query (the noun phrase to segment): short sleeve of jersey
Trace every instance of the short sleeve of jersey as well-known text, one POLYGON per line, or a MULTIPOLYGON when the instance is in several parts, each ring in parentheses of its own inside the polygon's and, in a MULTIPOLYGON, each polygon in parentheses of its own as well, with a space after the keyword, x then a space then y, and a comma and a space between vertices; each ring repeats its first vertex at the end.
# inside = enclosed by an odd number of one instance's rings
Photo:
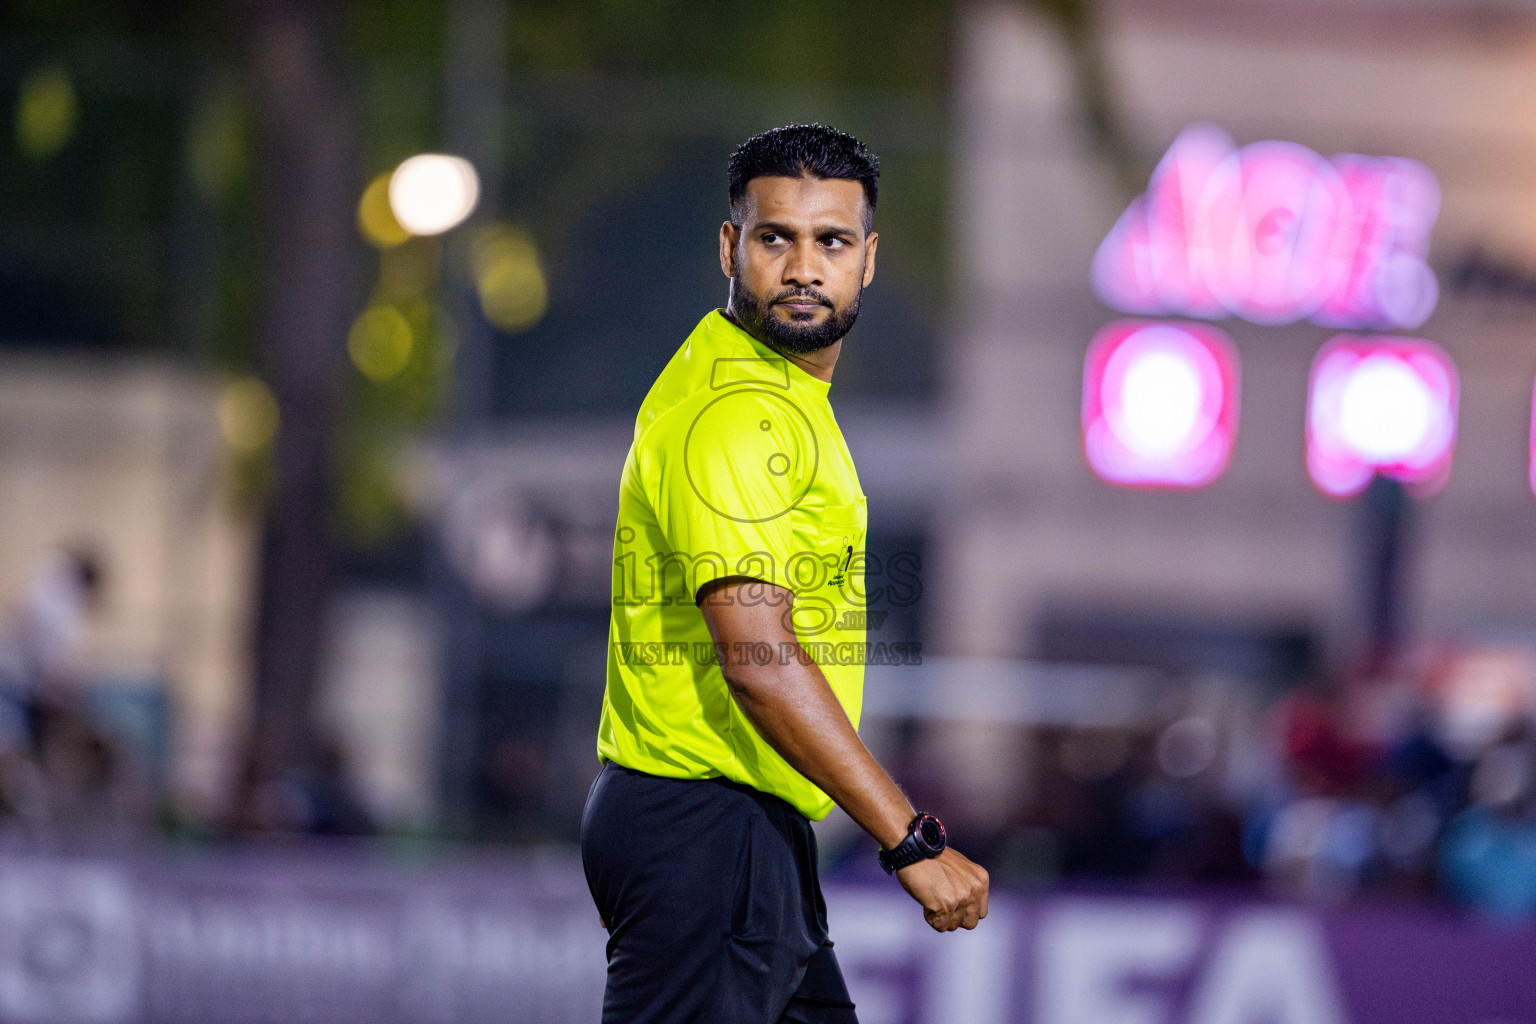
POLYGON ((783 570, 795 553, 790 513, 810 489, 821 453, 810 420, 790 394, 769 388, 743 387, 707 393, 675 410, 651 440, 658 470, 654 478, 653 505, 659 526, 673 552, 686 558, 692 595, 712 580, 735 575, 747 576, 788 587, 783 570))

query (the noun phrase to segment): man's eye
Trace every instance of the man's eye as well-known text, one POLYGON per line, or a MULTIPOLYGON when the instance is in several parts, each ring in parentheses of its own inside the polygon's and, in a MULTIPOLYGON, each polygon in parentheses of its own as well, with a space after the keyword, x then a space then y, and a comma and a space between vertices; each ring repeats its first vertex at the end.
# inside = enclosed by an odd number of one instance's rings
POLYGON ((766 233, 761 236, 761 241, 767 244, 774 244, 780 240, 780 236, 774 233, 766 233))
POLYGON ((840 248, 844 247, 848 244, 845 239, 834 237, 823 239, 823 244, 830 248, 840 248))

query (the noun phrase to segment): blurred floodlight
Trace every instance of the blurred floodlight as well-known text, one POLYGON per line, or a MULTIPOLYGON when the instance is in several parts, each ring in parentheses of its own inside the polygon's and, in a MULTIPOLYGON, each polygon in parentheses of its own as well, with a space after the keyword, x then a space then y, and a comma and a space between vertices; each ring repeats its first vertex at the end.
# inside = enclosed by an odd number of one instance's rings
POLYGON ((1085 365, 1083 416, 1085 452, 1091 468, 1107 482, 1137 486, 1200 487, 1219 477, 1229 459, 1237 428, 1238 376, 1235 349, 1223 333, 1206 325, 1120 321, 1101 330, 1090 345, 1085 365))
POLYGON ((398 223, 413 235, 439 235, 459 224, 474 210, 479 194, 478 177, 473 166, 463 158, 442 154, 420 154, 403 161, 391 176, 388 188, 389 205, 398 223))
POLYGON ((1342 389, 1338 426, 1342 439, 1365 458, 1375 463, 1390 462, 1410 455, 1422 445, 1433 424, 1433 399, 1429 384, 1400 359, 1385 355, 1371 355, 1362 360, 1348 377, 1342 389))
POLYGON ((230 449, 248 454, 260 451, 272 442, 279 426, 279 411, 277 403, 268 386, 256 376, 244 376, 231 381, 224 389, 218 404, 217 413, 221 435, 230 449))
POLYGON ((488 322, 500 330, 513 333, 530 328, 541 319, 547 309, 548 289, 535 242, 527 232, 511 225, 497 224, 486 227, 477 234, 471 245, 471 265, 482 311, 488 322))
POLYGON ((411 237, 411 233, 405 229, 397 219, 391 207, 390 186, 392 174, 381 174, 374 179, 363 192, 357 211, 357 224, 360 233, 368 243, 379 249, 388 249, 401 245, 411 237))
POLYGON ((414 335, 408 320, 394 307, 386 305, 371 305, 355 320, 348 334, 348 353, 354 365, 369 380, 380 383, 398 375, 407 366, 414 344, 414 335))
POLYGON ((1111 409, 1111 417, 1118 427, 1117 432, 1140 452, 1155 457, 1173 454, 1185 447, 1199 424, 1202 382, 1198 361, 1177 350, 1151 350, 1129 362, 1125 371, 1118 409, 1111 409))
POLYGON ((1360 492, 1377 472, 1411 486, 1420 496, 1435 492, 1448 480, 1456 435, 1457 381, 1455 366, 1439 347, 1420 339, 1338 337, 1326 344, 1313 362, 1307 423, 1307 464, 1314 483, 1327 494, 1343 498, 1360 492))
POLYGON ((79 103, 72 83, 66 71, 60 66, 48 66, 35 71, 24 80, 18 92, 15 121, 16 141, 23 154, 32 159, 46 159, 61 151, 72 138, 79 119, 79 103))

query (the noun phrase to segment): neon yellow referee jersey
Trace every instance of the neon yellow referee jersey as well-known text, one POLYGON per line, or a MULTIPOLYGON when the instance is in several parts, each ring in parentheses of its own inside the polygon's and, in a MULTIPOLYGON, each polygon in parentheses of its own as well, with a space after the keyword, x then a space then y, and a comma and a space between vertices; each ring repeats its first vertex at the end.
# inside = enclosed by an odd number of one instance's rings
POLYGON ((767 642, 737 653, 761 661, 813 657, 854 726, 859 724, 866 649, 864 567, 867 509, 854 466, 827 398, 829 386, 757 341, 716 310, 705 317, 666 366, 641 406, 622 478, 613 554, 612 606, 606 687, 598 739, 598 756, 636 770, 673 778, 725 777, 780 797, 815 821, 824 818, 834 804, 823 792, 787 764, 758 733, 732 699, 695 595, 701 585, 726 576, 748 576, 788 588, 795 594, 793 626, 801 642, 776 649, 767 642))

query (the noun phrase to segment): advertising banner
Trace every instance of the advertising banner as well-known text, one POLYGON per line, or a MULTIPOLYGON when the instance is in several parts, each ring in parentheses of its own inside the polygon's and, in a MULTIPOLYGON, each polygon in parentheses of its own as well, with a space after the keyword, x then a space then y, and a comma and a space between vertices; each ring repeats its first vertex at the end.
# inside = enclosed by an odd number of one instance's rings
MULTIPOLYGON (((575 860, 566 854, 403 868, 353 851, 320 856, 264 853, 180 861, 10 858, 0 863, 0 1022, 7 1024, 352 1024, 596 1023, 600 1015, 605 939, 575 860)), ((1318 910, 1294 905, 1229 899, 997 892, 988 919, 974 932, 937 935, 895 883, 874 879, 827 886, 832 935, 865 1024, 1536 1024, 1536 932, 1425 910, 1318 910)))

